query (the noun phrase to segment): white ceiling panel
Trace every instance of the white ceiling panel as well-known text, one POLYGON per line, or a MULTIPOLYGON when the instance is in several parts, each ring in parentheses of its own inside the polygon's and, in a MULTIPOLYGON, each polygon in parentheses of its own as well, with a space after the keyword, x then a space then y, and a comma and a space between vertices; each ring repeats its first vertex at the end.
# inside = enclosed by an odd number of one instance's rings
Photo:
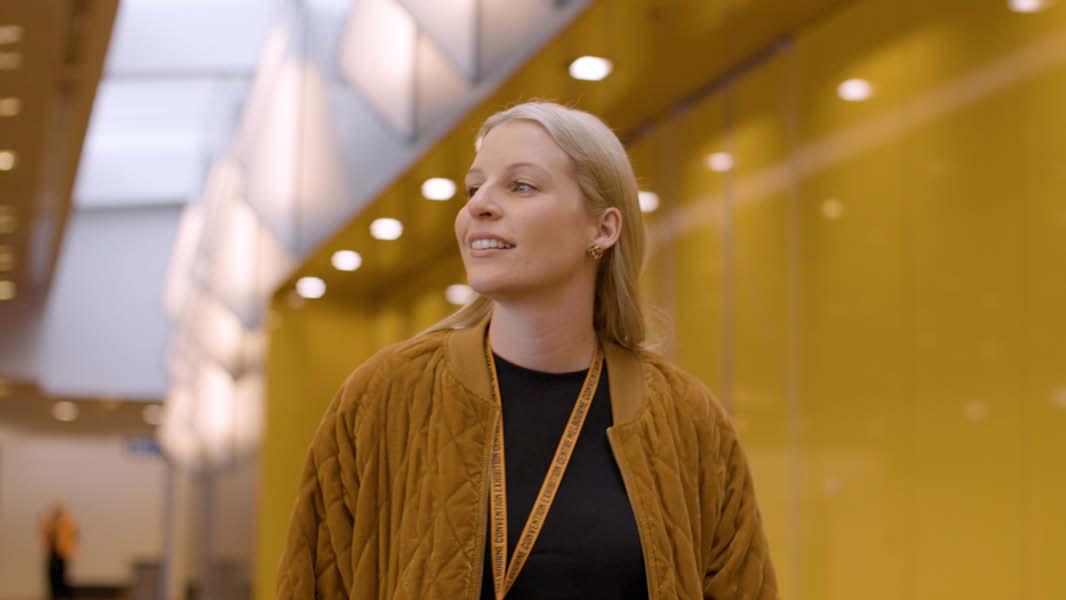
POLYGON ((210 155, 229 135, 248 84, 231 80, 204 79, 177 81, 125 81, 112 79, 101 84, 86 140, 74 194, 78 207, 121 204, 145 204, 180 201, 196 193, 202 183, 205 165, 210 155))
POLYGON ((404 138, 411 139, 414 135, 414 107, 415 45, 418 33, 417 25, 411 15, 394 0, 361 0, 354 4, 340 50, 339 62, 342 70, 350 82, 388 123, 404 138))
POLYGON ((417 110, 416 127, 420 133, 442 122, 447 122, 449 118, 455 116, 471 89, 471 85, 451 61, 447 60, 440 47, 426 35, 420 35, 417 47, 417 93, 416 102, 417 110))
POLYGON ((269 27, 278 18, 282 3, 277 0, 122 0, 106 67, 107 74, 146 74, 155 76, 165 73, 247 73, 253 70, 259 58, 259 50, 269 27))
POLYGON ((202 185, 205 168, 204 158, 198 150, 199 146, 176 144, 168 148, 163 145, 142 147, 135 152, 113 152, 95 151, 83 157, 76 183, 75 204, 79 209, 107 206, 127 206, 184 203, 194 196, 202 185))
POLYGON ((477 42, 478 5, 480 0, 399 0, 412 14, 424 32, 437 43, 458 69, 470 80, 474 80, 478 77, 477 42))
POLYGON ((201 128, 214 124, 210 121, 224 111, 232 113, 238 108, 250 80, 217 79, 213 78, 136 80, 111 77, 99 86, 91 124, 90 134, 125 128, 152 131, 160 124, 168 128, 201 128))
POLYGON ((184 202, 195 196, 203 185, 205 167, 232 135, 269 30, 284 14, 285 7, 280 0, 126 0, 121 3, 109 52, 104 79, 99 86, 74 192, 75 206, 84 207, 184 202))
POLYGON ((574 0, 481 0, 480 9, 479 66, 481 74, 495 74, 507 69, 517 59, 523 59, 537 50, 548 38, 545 33, 560 28, 571 20, 589 2, 574 0))

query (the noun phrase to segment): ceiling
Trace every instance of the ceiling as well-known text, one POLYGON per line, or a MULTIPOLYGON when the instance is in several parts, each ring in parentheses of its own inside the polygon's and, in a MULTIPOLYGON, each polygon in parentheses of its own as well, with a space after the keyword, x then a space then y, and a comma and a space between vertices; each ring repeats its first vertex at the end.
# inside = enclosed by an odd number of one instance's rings
POLYGON ((26 309, 38 305, 48 290, 71 204, 71 192, 93 101, 107 49, 118 0, 79 2, 64 0, 36 0, 32 2, 2 2, 0 10, 0 103, 0 151, 9 153, 0 157, 0 323, 26 309))
MULTIPOLYGON (((0 143, 0 149, 17 152, 15 168, 0 172, 0 282, 11 281, 15 296, 0 303, 0 336, 7 336, 7 351, 28 355, 24 364, 40 362, 47 298, 55 295, 55 282, 75 211, 113 211, 183 204, 200 191, 209 157, 231 132, 255 70, 266 33, 278 16, 276 0, 49 0, 0 2, 0 66, 12 52, 18 55, 17 68, 0 69, 0 110, 0 143)), ((151 429, 141 414, 150 398, 98 396, 94 393, 51 393, 6 362, 9 379, 0 378, 0 423, 26 430, 70 434, 140 433, 151 429), (81 407, 76 422, 59 422, 49 413, 56 402, 66 401, 81 407)), ((154 307, 162 293, 157 289, 149 294, 154 307)), ((78 295, 99 295, 99 290, 79 290, 78 295)), ((107 352, 105 343, 96 339, 97 352, 107 352)))
POLYGON ((217 154, 232 132, 255 73, 269 28, 284 14, 279 0, 122 0, 115 22, 115 31, 85 143, 85 151, 74 191, 74 206, 87 209, 184 203, 201 192, 209 160, 217 154))
MULTIPOLYGON (((496 81, 586 5, 582 0, 478 0, 488 11, 476 21, 483 26, 475 62, 477 77, 444 94, 436 84, 418 103, 419 140, 401 139, 388 131, 366 101, 367 90, 355 90, 337 68, 339 36, 359 6, 375 4, 364 0, 45 0, 0 3, 0 25, 18 24, 18 39, 0 46, 0 52, 19 51, 20 69, 0 71, 0 99, 12 89, 21 94, 19 116, 0 119, 0 151, 10 143, 19 150, 17 169, 0 174, 0 219, 15 226, 0 238, 9 248, 16 298, 0 305, 0 388, 0 421, 56 426, 46 409, 58 401, 86 402, 88 407, 111 406, 114 397, 142 402, 162 396, 146 374, 137 392, 129 392, 130 369, 164 378, 164 344, 155 335, 162 319, 162 291, 153 281, 168 268, 154 257, 173 244, 164 222, 204 195, 206 175, 215 161, 231 152, 251 109, 248 105, 273 33, 290 28, 297 33, 284 58, 321 71, 334 109, 326 126, 342 143, 343 174, 355 181, 351 187, 329 195, 320 218, 303 209, 295 223, 301 227, 293 252, 300 257, 359 209, 367 198, 426 149, 460 112, 495 87, 496 81), (9 123, 17 123, 19 133, 9 137, 9 123), (139 362, 133 367, 127 360, 134 351, 139 362), (56 256, 65 232, 62 258, 56 256)), ((432 10, 452 6, 449 0, 388 0, 421 17, 419 51, 445 39, 432 10)), ((58 426, 73 432, 91 417, 58 426)), ((257 136, 250 151, 272 146, 257 136)))
POLYGON ((474 155, 473 141, 480 123, 493 112, 518 102, 534 98, 547 98, 587 110, 604 118, 625 141, 639 135, 645 126, 706 93, 747 61, 778 46, 790 34, 847 0, 805 0, 785 3, 773 0, 735 0, 731 2, 707 2, 703 0, 603 0, 595 3, 531 59, 359 213, 315 251, 278 293, 291 299, 296 279, 310 275, 325 279, 330 297, 373 303, 402 293, 413 274, 431 269, 453 272, 453 283, 464 280, 452 232, 452 221, 463 200, 461 192, 447 202, 422 199, 419 186, 429 177, 446 177, 460 183, 474 155), (578 81, 567 76, 567 67, 573 59, 586 54, 609 57, 615 65, 610 77, 598 82, 578 81), (378 217, 393 217, 404 223, 404 234, 396 241, 373 240, 368 225, 378 217), (331 254, 342 249, 355 250, 363 256, 362 266, 354 272, 340 272, 331 267, 331 254))
POLYGON ((161 417, 161 405, 146 399, 131 402, 129 398, 92 398, 49 395, 33 383, 0 381, 0 425, 25 432, 54 435, 115 435, 136 436, 151 435, 155 428, 145 420, 145 411, 155 412, 154 418, 161 417), (59 410, 76 411, 76 418, 72 421, 62 421, 54 417, 53 412, 61 402, 59 410))

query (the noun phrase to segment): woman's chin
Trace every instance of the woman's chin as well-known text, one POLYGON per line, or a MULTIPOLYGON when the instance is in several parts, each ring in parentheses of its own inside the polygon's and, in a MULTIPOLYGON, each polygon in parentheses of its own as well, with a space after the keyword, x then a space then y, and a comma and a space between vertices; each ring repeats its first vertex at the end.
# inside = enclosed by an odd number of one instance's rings
POLYGON ((468 279, 469 284, 472 289, 480 295, 491 299, 499 293, 500 289, 498 285, 493 285, 493 283, 481 280, 473 279, 468 279))
POLYGON ((505 281, 501 278, 491 277, 480 277, 474 276, 468 278, 468 282, 471 288, 480 295, 493 300, 501 300, 517 292, 516 287, 512 281, 505 281))

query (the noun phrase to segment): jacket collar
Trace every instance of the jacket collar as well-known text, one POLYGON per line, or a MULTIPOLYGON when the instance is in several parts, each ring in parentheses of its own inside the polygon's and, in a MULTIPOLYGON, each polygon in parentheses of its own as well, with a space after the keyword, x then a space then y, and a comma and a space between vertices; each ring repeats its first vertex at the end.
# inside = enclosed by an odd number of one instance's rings
MULTIPOLYGON (((633 419, 641 407, 643 399, 643 379, 639 357, 633 352, 614 343, 601 339, 607 367, 613 422, 618 425, 633 419)), ((453 330, 447 338, 447 351, 449 360, 459 381, 473 392, 485 399, 491 398, 487 361, 484 350, 484 340, 490 318, 486 317, 473 327, 453 330)))

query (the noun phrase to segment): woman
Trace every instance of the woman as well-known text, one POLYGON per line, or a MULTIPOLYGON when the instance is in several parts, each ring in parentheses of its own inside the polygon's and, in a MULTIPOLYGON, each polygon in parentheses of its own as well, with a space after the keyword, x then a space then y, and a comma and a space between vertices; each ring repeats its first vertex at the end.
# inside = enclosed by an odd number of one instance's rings
POLYGON ((336 598, 777 598, 776 584, 747 466, 728 418, 701 383, 641 346, 646 332, 636 286, 645 246, 635 178, 621 143, 601 121, 589 114, 548 103, 528 103, 490 117, 479 134, 477 156, 467 176, 468 200, 455 219, 456 235, 469 281, 480 297, 426 333, 377 353, 350 376, 328 409, 311 447, 279 577, 280 599, 336 598))
POLYGON ((49 598, 56 600, 71 598, 73 594, 73 589, 67 579, 67 565, 74 555, 77 547, 77 529, 73 517, 62 503, 57 502, 52 507, 49 512, 41 522, 41 535, 47 559, 47 575, 49 586, 49 598))

